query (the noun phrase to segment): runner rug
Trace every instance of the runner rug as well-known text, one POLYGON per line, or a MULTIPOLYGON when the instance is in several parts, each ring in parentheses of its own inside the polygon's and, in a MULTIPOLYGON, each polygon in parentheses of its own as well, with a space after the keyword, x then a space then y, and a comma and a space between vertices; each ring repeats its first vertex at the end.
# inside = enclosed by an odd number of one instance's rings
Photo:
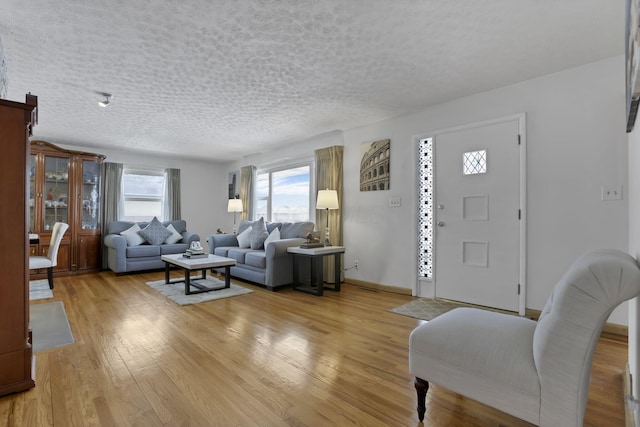
POLYGON ((32 330, 33 350, 35 352, 46 350, 72 344, 75 342, 66 314, 62 300, 53 302, 32 304, 30 306, 30 326, 32 330))
POLYGON ((43 299, 53 298, 53 294, 51 289, 49 288, 48 279, 42 279, 40 280, 34 280, 29 282, 29 299, 32 301, 36 300, 43 299))
POLYGON ((399 314, 424 320, 430 320, 455 308, 462 307, 471 307, 517 315, 517 313, 496 309, 453 301, 439 298, 434 299, 428 298, 419 298, 400 306, 392 309, 389 311, 399 314))
MULTIPOLYGON (((187 295, 184 294, 185 283, 169 284, 165 284, 164 280, 145 283, 179 305, 186 305, 195 304, 203 302, 247 294, 254 291, 231 283, 230 288, 211 291, 203 293, 187 295)), ((208 277, 205 279, 192 280, 192 282, 200 283, 208 287, 224 287, 224 281, 218 279, 213 277, 208 277)), ((192 287, 193 291, 197 289, 192 287)))

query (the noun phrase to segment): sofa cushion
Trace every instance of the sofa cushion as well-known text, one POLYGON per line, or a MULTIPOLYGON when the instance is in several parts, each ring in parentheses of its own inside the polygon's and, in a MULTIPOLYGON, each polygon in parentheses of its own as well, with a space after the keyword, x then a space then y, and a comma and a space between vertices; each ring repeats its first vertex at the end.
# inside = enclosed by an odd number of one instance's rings
POLYGON ((229 250, 238 249, 240 249, 236 246, 227 246, 223 247, 216 247, 214 250, 214 255, 222 256, 227 258, 229 250))
POLYGON ((161 245, 165 240, 171 233, 166 227, 161 224, 157 217, 154 217, 152 221, 144 228, 137 233, 144 238, 150 245, 161 245))
POLYGON ((245 254, 245 265, 247 265, 259 268, 266 268, 266 251, 255 251, 253 252, 249 252, 245 254))
POLYGON ((126 250, 126 257, 129 258, 147 257, 154 256, 160 256, 160 246, 152 245, 140 245, 138 246, 128 246, 126 250))
POLYGON ((280 232, 282 239, 293 238, 305 238, 308 233, 313 232, 315 225, 313 222, 297 222, 293 223, 283 223, 280 232))
POLYGON ((175 220, 171 221, 166 221, 162 222, 163 225, 168 228, 169 225, 172 225, 175 230, 180 234, 181 234, 187 231, 186 226, 186 221, 184 220, 175 220))
POLYGON ((177 243, 173 244, 164 244, 160 246, 160 251, 161 255, 170 254, 185 253, 188 247, 189 246, 185 243, 177 243))
POLYGON ((252 230, 252 229, 251 225, 250 227, 246 228, 242 233, 238 234, 237 239, 239 248, 250 248, 251 244, 250 238, 250 234, 252 230))
POLYGON ((269 243, 274 242, 272 241, 280 240, 280 232, 278 228, 274 228, 264 242, 265 251, 269 243))
POLYGON ((110 234, 119 234, 124 231, 132 227, 136 223, 128 221, 110 221, 107 227, 107 233, 110 234))
POLYGON ((141 244, 145 241, 143 237, 138 234, 140 228, 138 224, 134 223, 131 227, 119 233, 124 237, 127 242, 127 246, 137 246, 141 244))
POLYGON ((230 258, 235 259, 238 264, 244 264, 245 262, 245 258, 247 253, 253 252, 255 251, 249 248, 229 248, 228 252, 227 253, 227 257, 230 258))
POLYGON ((279 229, 281 228, 282 224, 281 222, 267 222, 265 223, 268 233, 270 233, 271 234, 276 228, 279 229))
MULTIPOLYGON (((237 233, 239 234, 245 230, 249 227, 253 225, 255 221, 244 220, 243 219, 238 226, 237 233)), ((281 229, 283 223, 279 222, 271 222, 265 221, 265 225, 267 229, 267 230, 270 234, 275 228, 281 229)))
POLYGON ((251 249, 258 250, 264 248, 264 243, 269 234, 267 230, 264 222, 264 218, 261 217, 258 221, 254 222, 250 235, 251 249))
POLYGON ((252 226, 253 222, 254 221, 242 220, 238 226, 237 233, 239 235, 243 232, 248 228, 252 226))
POLYGON ((172 233, 165 239, 164 244, 174 244, 181 240, 182 239, 182 235, 178 232, 176 230, 172 224, 170 224, 165 228, 172 233))

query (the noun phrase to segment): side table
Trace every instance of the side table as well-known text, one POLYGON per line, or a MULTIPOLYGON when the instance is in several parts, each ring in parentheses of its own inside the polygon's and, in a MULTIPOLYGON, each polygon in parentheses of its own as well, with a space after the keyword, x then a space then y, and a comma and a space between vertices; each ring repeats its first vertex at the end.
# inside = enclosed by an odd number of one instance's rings
POLYGON ((302 248, 298 247, 288 247, 287 252, 292 254, 293 258, 293 271, 294 289, 314 295, 322 296, 324 289, 340 292, 341 268, 340 255, 345 252, 345 247, 341 246, 329 246, 317 248, 302 248), (335 286, 330 287, 325 286, 323 274, 323 257, 333 255, 335 260, 334 267, 335 286), (302 284, 299 279, 300 263, 303 259, 310 260, 310 277, 309 284, 302 284))

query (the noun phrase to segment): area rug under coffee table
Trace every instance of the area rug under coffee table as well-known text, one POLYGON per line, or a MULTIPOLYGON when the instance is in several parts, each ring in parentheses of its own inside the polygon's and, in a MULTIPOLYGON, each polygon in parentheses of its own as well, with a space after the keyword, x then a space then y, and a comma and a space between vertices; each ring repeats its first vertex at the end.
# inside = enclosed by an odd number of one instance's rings
MULTIPOLYGON (((166 284, 164 279, 159 281, 147 282, 146 284, 170 299, 180 305, 185 305, 196 304, 202 302, 248 294, 254 291, 231 283, 229 288, 223 289, 196 294, 184 295, 184 283, 170 284, 166 284)), ((224 281, 218 279, 214 277, 207 277, 205 280, 201 279, 191 280, 194 282, 201 283, 208 287, 213 287, 224 286, 224 281)))

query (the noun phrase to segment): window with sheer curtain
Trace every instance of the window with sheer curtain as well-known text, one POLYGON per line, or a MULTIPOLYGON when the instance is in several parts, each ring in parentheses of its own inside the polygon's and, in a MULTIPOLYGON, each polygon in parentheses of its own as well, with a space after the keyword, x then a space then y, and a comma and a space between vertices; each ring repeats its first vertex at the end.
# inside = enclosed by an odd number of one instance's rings
POLYGON ((262 217, 269 222, 283 222, 312 221, 314 217, 312 213, 312 197, 313 191, 312 168, 312 161, 302 164, 269 170, 258 170, 256 177, 254 208, 254 220, 262 217))
POLYGON ((125 170, 123 174, 122 181, 124 200, 124 211, 121 220, 132 221, 148 221, 152 220, 154 216, 162 220, 162 210, 164 199, 165 175, 163 170, 154 171, 150 170, 143 171, 139 170, 125 170))

